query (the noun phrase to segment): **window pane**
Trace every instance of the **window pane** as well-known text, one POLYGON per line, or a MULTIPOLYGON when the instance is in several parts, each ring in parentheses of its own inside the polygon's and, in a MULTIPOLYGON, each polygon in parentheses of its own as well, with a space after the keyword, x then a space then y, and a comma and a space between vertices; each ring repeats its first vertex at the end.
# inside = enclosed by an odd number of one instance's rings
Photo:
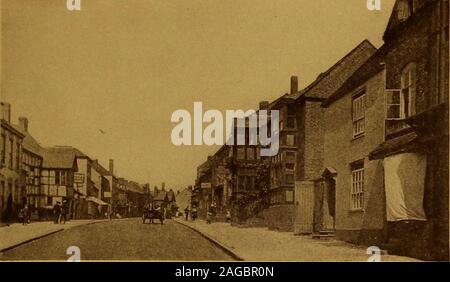
POLYGON ((387 118, 396 119, 400 118, 400 105, 389 105, 387 111, 387 118))

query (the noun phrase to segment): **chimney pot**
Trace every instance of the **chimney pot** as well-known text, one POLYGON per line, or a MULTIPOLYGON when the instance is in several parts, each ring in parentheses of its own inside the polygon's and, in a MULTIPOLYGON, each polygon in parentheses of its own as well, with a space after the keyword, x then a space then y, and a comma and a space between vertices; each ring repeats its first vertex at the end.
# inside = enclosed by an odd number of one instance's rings
POLYGON ((268 110, 269 106, 269 102, 267 101, 261 101, 259 104, 259 110, 268 110))
POLYGON ((19 126, 24 132, 28 132, 28 122, 29 122, 27 118, 25 117, 19 117, 19 126))
POLYGON ((109 161, 109 171, 113 176, 114 172, 114 161, 115 160, 111 159, 109 161))
POLYGON ((293 94, 298 92, 298 77, 296 76, 291 76, 291 89, 290 94, 293 94))
POLYGON ((0 117, 2 118, 9 123, 11 122, 11 105, 8 103, 1 103, 2 116, 0 117))

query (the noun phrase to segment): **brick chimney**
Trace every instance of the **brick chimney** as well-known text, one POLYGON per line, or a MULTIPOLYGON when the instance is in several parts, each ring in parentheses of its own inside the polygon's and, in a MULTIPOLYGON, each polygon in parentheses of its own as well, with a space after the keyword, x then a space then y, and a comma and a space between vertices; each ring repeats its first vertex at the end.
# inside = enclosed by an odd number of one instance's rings
POLYGON ((25 117, 19 117, 19 126, 24 132, 28 132, 28 124, 29 122, 27 118, 25 117))
POLYGON ((269 102, 267 101, 261 101, 259 104, 259 110, 268 110, 269 106, 269 102))
POLYGON ((298 77, 296 76, 291 76, 291 82, 290 82, 291 84, 290 89, 291 87, 290 94, 292 94, 297 93, 298 91, 298 77))
POLYGON ((1 109, 2 113, 1 118, 8 122, 9 124, 11 121, 11 105, 8 103, 1 103, 1 109))
POLYGON ((114 161, 115 160, 111 159, 109 161, 109 170, 110 174, 112 174, 113 176, 114 172, 114 161))

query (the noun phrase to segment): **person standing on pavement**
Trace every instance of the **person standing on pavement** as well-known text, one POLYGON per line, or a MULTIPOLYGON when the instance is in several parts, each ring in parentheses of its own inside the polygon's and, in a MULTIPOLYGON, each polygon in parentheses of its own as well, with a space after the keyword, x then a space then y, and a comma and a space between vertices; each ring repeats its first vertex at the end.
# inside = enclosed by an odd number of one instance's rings
POLYGON ((197 217, 197 210, 196 206, 193 206, 191 213, 192 220, 195 221, 197 217))
POLYGON ((56 202, 56 203, 53 208, 54 218, 54 223, 57 224, 59 223, 61 214, 61 207, 60 202, 56 202))
POLYGON ((68 207, 67 202, 68 201, 64 200, 62 205, 61 208, 61 223, 64 224, 65 224, 67 219, 68 207))
POLYGON ((185 220, 188 221, 189 217, 189 207, 187 206, 184 211, 185 213, 185 220))
POLYGON ((22 220, 22 224, 25 225, 29 223, 28 217, 29 213, 28 206, 26 203, 23 208, 22 208, 20 212, 22 220))

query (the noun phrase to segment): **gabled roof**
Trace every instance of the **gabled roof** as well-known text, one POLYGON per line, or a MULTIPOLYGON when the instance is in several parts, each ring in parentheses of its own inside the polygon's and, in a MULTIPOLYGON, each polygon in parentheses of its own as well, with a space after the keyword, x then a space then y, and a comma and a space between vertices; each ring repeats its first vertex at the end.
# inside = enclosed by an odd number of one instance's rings
POLYGON ((129 181, 127 186, 127 190, 133 192, 140 193, 142 194, 144 192, 140 185, 138 183, 131 181, 129 181))
POLYGON ((72 169, 76 164, 75 159, 76 161, 76 153, 75 148, 69 147, 51 147, 42 149, 43 163, 43 167, 46 168, 72 169))
POLYGON ((357 69, 353 75, 348 78, 340 88, 321 104, 326 107, 364 83, 369 79, 383 70, 384 70, 384 59, 388 49, 388 46, 385 44, 371 57, 361 66, 357 69))
POLYGON ((407 8, 408 0, 396 0, 383 36, 383 38, 385 41, 392 37, 396 30, 404 28, 408 23, 411 19, 416 17, 415 14, 422 12, 422 9, 433 2, 436 2, 436 0, 414 0, 414 14, 409 16, 410 17, 402 22, 399 18, 399 13, 404 13, 406 8, 407 8))
POLYGON ((24 138, 22 142, 22 148, 36 155, 41 156, 42 156, 42 148, 41 146, 28 131, 27 133, 18 126, 13 124, 11 125, 17 130, 21 132, 24 136, 24 138))
POLYGON ((297 99, 305 97, 327 99, 339 87, 365 62, 376 52, 377 48, 368 40, 364 40, 336 63, 327 70, 319 75, 316 80, 304 89, 294 94, 288 95, 289 98, 297 99))
POLYGON ((103 176, 111 176, 112 174, 97 161, 93 161, 92 164, 92 168, 94 169, 103 176))
POLYGON ((168 200, 171 202, 176 202, 175 195, 174 191, 173 190, 169 190, 167 193, 168 200))
POLYGON ((154 196, 153 200, 158 201, 165 201, 167 200, 168 202, 169 198, 168 200, 168 195, 166 191, 157 191, 159 192, 155 195, 154 196))

